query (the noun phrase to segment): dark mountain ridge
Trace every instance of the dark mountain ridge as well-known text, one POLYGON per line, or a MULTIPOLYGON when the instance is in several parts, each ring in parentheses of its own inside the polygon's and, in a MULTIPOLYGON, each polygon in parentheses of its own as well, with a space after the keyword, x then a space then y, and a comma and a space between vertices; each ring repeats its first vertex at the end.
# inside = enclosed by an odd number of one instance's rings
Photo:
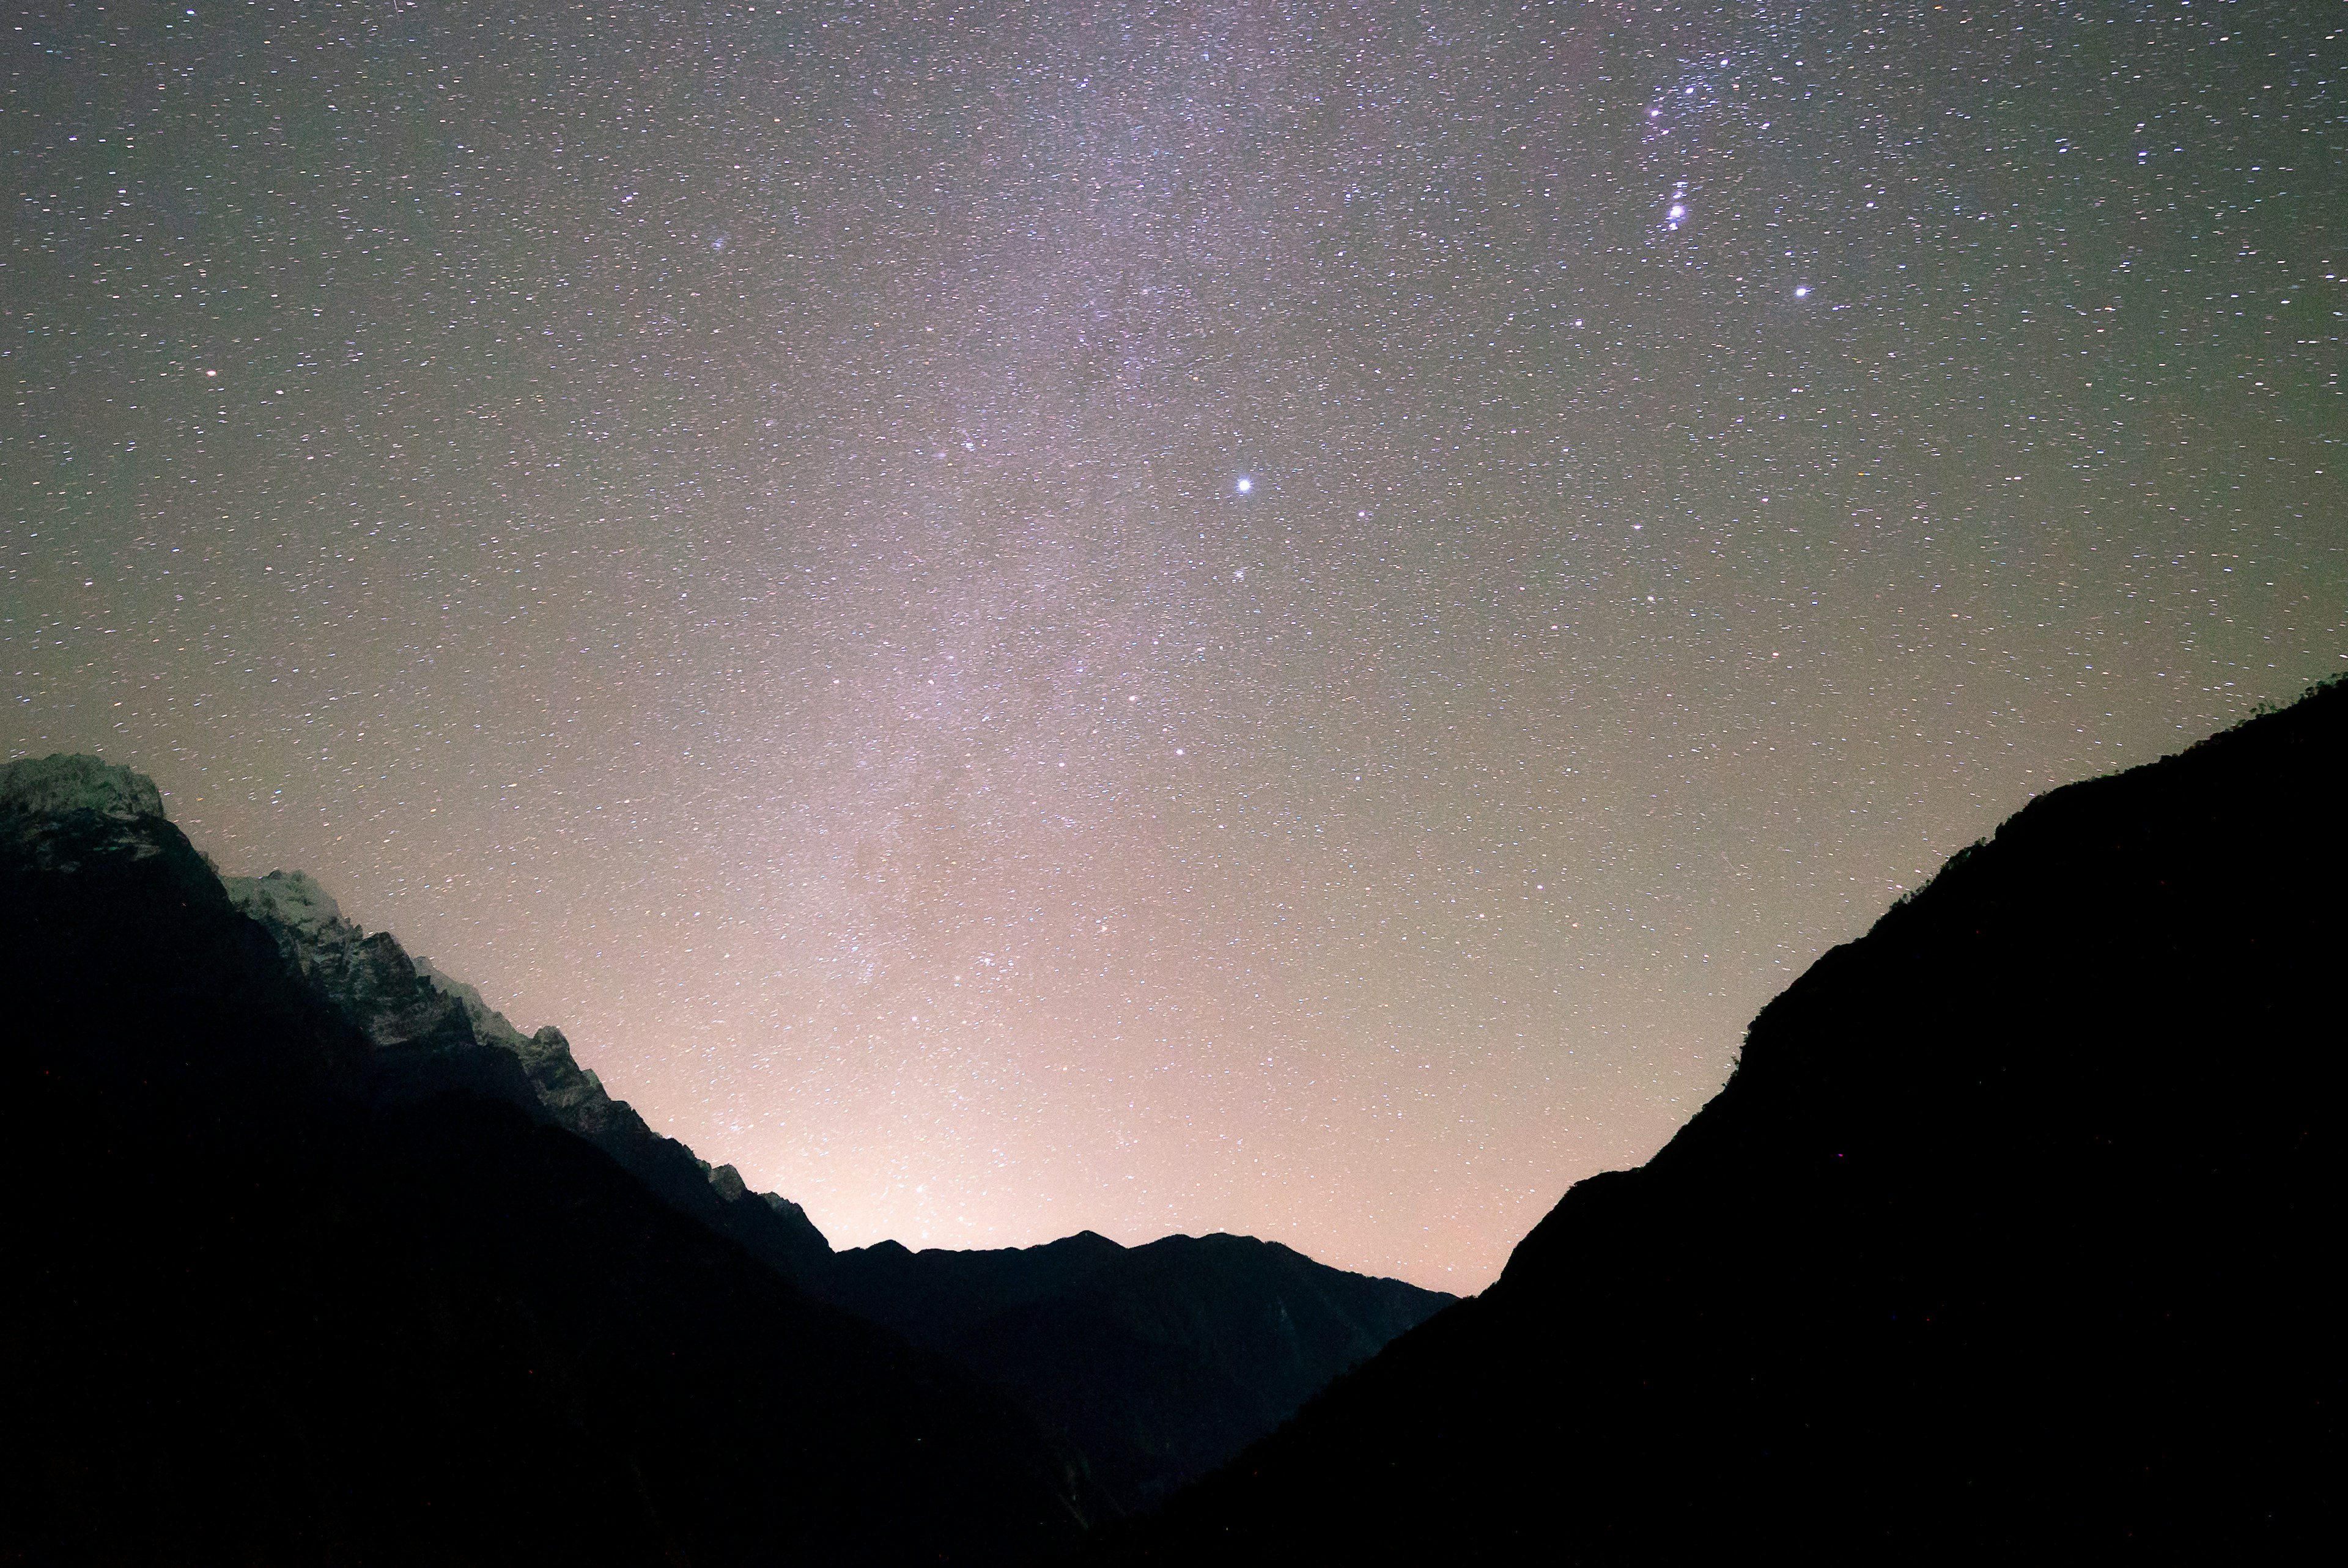
POLYGON ((1519 1246, 1496 1285, 1416 1328, 1312 1402, 1298 1419, 1138 1529, 1112 1532, 1111 1557, 1248 1562, 1351 1553, 1590 1562, 1774 1548, 1847 1560, 2083 1551, 2269 1553, 2312 1533, 2338 1428, 2322 1236, 2335 1235, 2343 886, 2348 886, 2348 682, 2336 682, 2166 761, 2041 796, 1856 940, 1827 954, 1757 1017, 1728 1085, 1645 1166, 1579 1183, 1519 1246))
POLYGON ((0 1553, 132 1558, 770 1561, 790 1556, 979 1561, 1055 1556, 1094 1519, 1145 1504, 1271 1430, 1321 1385, 1450 1298, 1333 1269, 1248 1237, 1175 1238, 1130 1251, 1097 1235, 998 1254, 834 1252, 798 1206, 707 1164, 609 1094, 551 1027, 525 1037, 469 988, 353 923, 302 873, 221 879, 169 821, 149 781, 87 757, 12 763, 0 775, 0 973, 16 1025, 4 1067, 25 1125, 4 1166, 18 1202, 5 1238, 23 1287, 6 1308, 8 1387, 21 1422, 58 1434, 37 1468, 15 1474, 0 1553))
POLYGON ((1447 1295, 1333 1269, 1279 1245, 1238 1236, 1170 1237, 1131 1251, 1092 1233, 1027 1249, 912 1252, 893 1242, 837 1254, 798 1204, 771 1193, 751 1193, 731 1165, 710 1166, 680 1142, 661 1135, 573 1060, 565 1038, 550 1025, 526 1037, 469 986, 407 955, 389 933, 364 934, 304 873, 222 879, 232 902, 267 930, 309 986, 363 1031, 384 1061, 428 1062, 427 1081, 484 1047, 516 1062, 541 1114, 600 1149, 676 1210, 735 1241, 792 1283, 962 1365, 1030 1415, 1073 1456, 1098 1509, 1125 1513, 1151 1504, 1272 1431, 1322 1386, 1451 1300, 1447 1295))
POLYGON ((442 1061, 481 1050, 511 1060, 541 1114, 600 1149, 673 1206, 740 1244, 787 1277, 798 1279, 829 1257, 832 1249, 799 1205, 774 1194, 750 1193, 732 1166, 711 1166, 681 1143, 655 1132, 627 1102, 612 1098, 595 1074, 579 1068, 561 1032, 551 1025, 527 1036, 487 1004, 476 988, 444 975, 427 960, 411 958, 390 933, 367 934, 343 917, 334 900, 306 873, 276 871, 263 876, 221 878, 232 905, 262 926, 314 992, 357 1025, 383 1060, 442 1061))
POLYGON ((953 1364, 800 1291, 548 1117, 511 1054, 467 1044, 446 1018, 390 997, 380 1044, 310 984, 160 812, 150 784, 86 758, 13 764, 0 782, 0 970, 12 1029, 0 1071, 15 1127, 0 1151, 11 1286, 0 1313, 0 1370, 15 1430, 33 1437, 0 1496, 0 1557, 77 1562, 692 1562, 1035 1560, 1079 1536, 1092 1494, 1028 1418, 953 1364))
POLYGON ((913 1253, 894 1243, 836 1254, 810 1287, 817 1295, 892 1328, 1004 1389, 1087 1459, 1088 1477, 1122 1512, 1150 1505, 1277 1428, 1322 1387, 1454 1299, 1406 1283, 1336 1271, 1279 1244, 1225 1235, 1169 1237, 1130 1249, 1088 1231, 1037 1248, 995 1251, 913 1253))

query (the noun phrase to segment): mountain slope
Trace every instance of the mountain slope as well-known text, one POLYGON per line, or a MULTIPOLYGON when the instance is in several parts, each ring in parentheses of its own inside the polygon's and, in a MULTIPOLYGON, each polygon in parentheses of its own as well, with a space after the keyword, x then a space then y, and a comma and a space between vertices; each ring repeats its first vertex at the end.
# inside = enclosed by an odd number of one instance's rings
POLYGON ((1271 1432, 1328 1382, 1453 1300, 1448 1295, 1331 1268, 1280 1245, 1229 1235, 1170 1237, 1129 1249, 1089 1232, 1042 1246, 1019 1250, 913 1253, 893 1243, 835 1255, 811 1289, 949 1357, 1013 1395, 1086 1457, 1089 1477, 1120 1511, 1144 1509, 1271 1432))
POLYGON ((404 1062, 436 1084, 458 1063, 509 1058, 543 1116, 594 1145, 679 1212, 736 1242, 784 1277, 956 1362, 1036 1418, 1076 1456, 1100 1502, 1119 1512, 1144 1508, 1271 1432, 1320 1387, 1452 1299, 1395 1281, 1354 1276, 1248 1237, 1170 1238, 1129 1251, 1090 1234, 1031 1249, 911 1253, 893 1243, 836 1255, 799 1206, 771 1194, 750 1194, 731 1166, 709 1167, 681 1143, 660 1135, 572 1060, 567 1042, 551 1026, 525 1037, 469 987, 408 956, 389 933, 363 933, 307 875, 283 871, 222 880, 232 903, 267 931, 312 990, 367 1037, 379 1062, 404 1062))
POLYGON ((221 879, 167 820, 151 783, 88 757, 13 763, 0 775, 0 973, 26 1028, 5 1060, 33 1131, 7 1153, 24 1210, 1 1238, 40 1284, 9 1308, 17 1407, 64 1432, 0 1544, 145 1558, 174 1543, 191 1555, 387 1555, 565 1552, 751 1562, 788 1550, 975 1558, 1051 1553, 1091 1518, 1142 1507, 1272 1430, 1316 1389, 1451 1298, 1334 1269, 1250 1237, 1172 1238, 1130 1250, 1090 1234, 1023 1252, 912 1254, 892 1244, 837 1255, 801 1210, 658 1133, 576 1063, 558 1030, 524 1036, 470 988, 345 919, 328 893, 299 871, 221 879))
POLYGON ((798 1291, 749 1253, 685 1215, 602 1152, 551 1122, 514 1055, 465 1041, 446 1015, 379 986, 371 1036, 314 989, 161 814, 151 784, 86 758, 12 764, 0 777, 0 983, 11 1020, 0 1078, 14 1125, 0 1152, 11 1287, 0 1307, 0 1378, 15 1432, 37 1439, 0 1491, 0 1557, 101 1562, 535 1561, 1035 1560, 1076 1538, 1086 1495, 1028 1420, 947 1361, 798 1291))
POLYGON ((1856 941, 1829 952, 1756 1019, 1732 1081, 1650 1163, 1579 1184, 1520 1245, 1496 1286, 1414 1330, 1109 1553, 1152 1560, 1256 1561, 1358 1552, 1576 1561, 1779 1546, 1837 1558, 2195 1546, 2258 1552, 2311 1530, 2337 1426, 2322 1239, 2336 1233, 2341 887, 2348 883, 2348 683, 2336 683, 2172 759, 2041 797, 1856 941))
POLYGON ((561 1032, 550 1025, 527 1037, 487 1004, 476 989, 442 974, 426 960, 411 959, 390 933, 367 934, 343 917, 335 902, 304 872, 275 871, 263 876, 222 878, 231 903, 266 929, 313 990, 361 1030, 384 1060, 438 1061, 483 1047, 511 1059, 544 1116, 597 1147, 678 1210, 739 1243, 788 1278, 797 1279, 831 1253, 829 1244, 798 1204, 772 1194, 750 1194, 731 1166, 710 1168, 682 1143, 655 1132, 631 1106, 610 1096, 596 1075, 579 1068, 561 1032))

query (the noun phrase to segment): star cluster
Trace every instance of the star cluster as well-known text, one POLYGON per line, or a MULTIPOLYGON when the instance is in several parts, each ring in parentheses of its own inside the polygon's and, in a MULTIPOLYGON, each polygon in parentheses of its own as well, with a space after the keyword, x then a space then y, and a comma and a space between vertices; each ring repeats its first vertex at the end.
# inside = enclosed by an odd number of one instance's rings
POLYGON ((4 117, 0 636, 9 753, 93 750, 156 775, 180 823, 231 871, 295 865, 530 1026, 548 1020, 656 1125, 804 1204, 834 1241, 977 1245, 1225 1229, 1277 1237, 1336 1264, 1474 1289, 1571 1180, 1649 1153, 1721 1082, 1760 1003, 2041 787, 2155 757, 2348 665, 2341 331, 2348 313, 2342 18, 2305 3, 1288 4, 73 4, 17 7, 4 117))

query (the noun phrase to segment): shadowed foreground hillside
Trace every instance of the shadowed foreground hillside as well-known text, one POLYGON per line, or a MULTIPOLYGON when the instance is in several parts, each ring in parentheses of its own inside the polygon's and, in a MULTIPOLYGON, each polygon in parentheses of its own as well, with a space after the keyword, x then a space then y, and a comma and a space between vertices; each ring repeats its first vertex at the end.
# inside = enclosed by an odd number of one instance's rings
POLYGON ((2339 1228, 2334 1145, 2348 864, 2348 682, 2337 682, 2172 759, 2041 797, 1854 942, 1829 952, 1757 1018, 1728 1085, 1646 1166, 1580 1183, 1518 1249, 1500 1282, 1406 1334, 1272 1437, 1101 1554, 1153 1561, 1607 1559, 1776 1548, 1838 1558, 2192 1546, 2252 1555, 2308 1532, 2339 1440, 2330 1268, 2339 1228))

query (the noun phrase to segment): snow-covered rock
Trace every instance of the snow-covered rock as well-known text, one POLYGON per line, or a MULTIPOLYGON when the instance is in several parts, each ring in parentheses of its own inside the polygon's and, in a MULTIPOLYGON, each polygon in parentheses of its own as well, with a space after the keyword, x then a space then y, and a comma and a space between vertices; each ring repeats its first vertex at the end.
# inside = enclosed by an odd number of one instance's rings
POLYGON ((480 1039, 520 1053, 530 1040, 499 1011, 489 1006, 478 988, 447 974, 427 958, 417 955, 411 959, 420 976, 435 989, 457 1000, 462 1007, 480 1039))
POLYGON ((296 871, 273 871, 261 877, 222 877, 231 902, 269 931, 283 954, 382 1050, 460 1051, 481 1045, 461 1002, 432 986, 389 933, 369 934, 344 917, 334 899, 308 875, 296 871))
POLYGON ((29 854, 37 866, 69 870, 82 855, 126 852, 135 860, 160 853, 178 835, 164 813, 160 792, 150 779, 129 769, 88 755, 57 754, 41 758, 19 758, 0 768, 0 844, 29 854))
POLYGON ((160 794, 151 780, 128 768, 88 755, 60 753, 43 758, 20 758, 0 768, 0 814, 56 815, 86 811, 123 821, 164 815, 160 794))
POLYGON ((800 1206, 772 1194, 751 1194, 733 1166, 712 1167, 654 1129, 627 1102, 612 1097, 595 1074, 578 1066, 565 1036, 551 1025, 526 1036, 469 983, 454 979, 426 959, 411 958, 387 933, 368 934, 343 916, 331 895, 304 873, 277 871, 260 877, 223 878, 232 903, 266 928, 300 971, 384 1052, 489 1050, 519 1064, 531 1098, 552 1122, 594 1144, 681 1209, 736 1235, 789 1270, 829 1250, 800 1206))
POLYGON ((595 1072, 578 1067, 566 1038, 551 1025, 541 1027, 535 1034, 525 1035, 502 1014, 490 1007, 476 987, 448 976, 427 959, 417 958, 415 967, 427 982, 462 1007, 478 1038, 487 1044, 509 1051, 520 1061, 541 1102, 558 1124, 592 1141, 616 1131, 649 1138, 656 1136, 626 1102, 612 1099, 595 1072))

